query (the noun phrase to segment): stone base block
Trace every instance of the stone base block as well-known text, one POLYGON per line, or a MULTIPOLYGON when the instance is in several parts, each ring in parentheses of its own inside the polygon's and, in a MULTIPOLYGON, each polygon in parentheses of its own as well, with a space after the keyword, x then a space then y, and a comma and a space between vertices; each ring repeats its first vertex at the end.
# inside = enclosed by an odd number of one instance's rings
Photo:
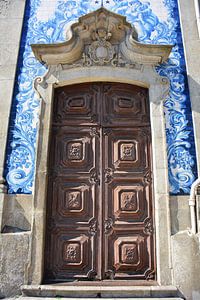
POLYGON ((166 299, 177 298, 180 296, 177 288, 173 286, 123 286, 119 284, 118 286, 98 286, 98 282, 97 285, 91 286, 83 286, 67 285, 63 286, 55 285, 26 286, 22 287, 23 296, 36 297, 55 297, 78 298, 107 298, 105 299, 112 298, 139 298, 148 299, 159 297, 157 298, 166 299))

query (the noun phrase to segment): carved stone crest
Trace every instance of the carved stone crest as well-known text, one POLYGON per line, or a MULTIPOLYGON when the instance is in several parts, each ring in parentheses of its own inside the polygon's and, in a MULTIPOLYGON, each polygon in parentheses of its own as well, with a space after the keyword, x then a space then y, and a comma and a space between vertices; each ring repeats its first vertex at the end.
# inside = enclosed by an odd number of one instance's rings
POLYGON ((108 63, 111 62, 114 57, 114 50, 112 46, 108 41, 101 40, 99 41, 93 42, 89 48, 88 54, 92 62, 93 62, 96 64, 103 65, 108 63))
POLYGON ((107 21, 107 17, 103 12, 98 16, 98 20, 97 24, 101 27, 99 27, 93 32, 91 36, 94 41, 91 44, 88 48, 88 57, 87 54, 84 55, 86 63, 90 65, 90 64, 94 63, 95 64, 104 65, 112 61, 115 55, 115 51, 114 46, 108 41, 112 38, 112 34, 108 29, 107 21))

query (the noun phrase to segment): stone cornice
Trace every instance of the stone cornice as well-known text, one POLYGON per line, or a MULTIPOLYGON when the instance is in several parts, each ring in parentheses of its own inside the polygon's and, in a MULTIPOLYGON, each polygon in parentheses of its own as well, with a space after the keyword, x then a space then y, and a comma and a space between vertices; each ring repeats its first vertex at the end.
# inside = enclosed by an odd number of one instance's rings
POLYGON ((125 17, 119 15, 109 11, 105 8, 101 8, 80 18, 79 21, 71 26, 71 38, 64 43, 52 44, 36 44, 32 45, 32 49, 36 58, 41 62, 46 64, 47 66, 60 64, 68 67, 97 65, 104 66, 108 65, 117 66, 123 66, 132 67, 136 65, 157 65, 167 60, 173 46, 171 45, 149 45, 138 42, 137 37, 137 33, 135 29, 131 24, 127 22, 125 17))

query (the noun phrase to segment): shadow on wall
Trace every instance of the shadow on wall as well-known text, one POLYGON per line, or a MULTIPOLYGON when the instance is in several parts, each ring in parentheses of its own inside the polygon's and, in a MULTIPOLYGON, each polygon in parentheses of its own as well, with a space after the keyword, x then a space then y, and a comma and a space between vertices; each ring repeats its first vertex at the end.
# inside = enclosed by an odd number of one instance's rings
MULTIPOLYGON (((193 118, 195 113, 200 113, 200 75, 199 78, 199 82, 198 82, 195 80, 189 75, 188 74, 189 90, 192 100, 192 104, 193 116, 193 118)), ((200 119, 199 117, 195 122, 199 121, 199 123, 198 124, 193 122, 197 129, 198 127, 199 129, 200 119)))
POLYGON ((32 196, 30 195, 5 195, 3 209, 2 224, 2 228, 1 232, 4 233, 14 233, 30 231, 31 230, 32 216, 32 210, 31 206, 32 200, 32 196))

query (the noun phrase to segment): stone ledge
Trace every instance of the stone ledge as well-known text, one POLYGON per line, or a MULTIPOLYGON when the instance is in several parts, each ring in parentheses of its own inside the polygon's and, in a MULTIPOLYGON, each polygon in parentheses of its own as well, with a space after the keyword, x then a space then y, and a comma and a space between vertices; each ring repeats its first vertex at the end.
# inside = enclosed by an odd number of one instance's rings
POLYGON ((40 285, 36 286, 34 285, 30 285, 22 286, 22 290, 23 296, 36 297, 56 297, 79 298, 94 298, 98 297, 105 298, 145 298, 145 299, 158 297, 163 299, 172 297, 171 299, 177 298, 180 294, 178 290, 175 286, 122 286, 124 285, 118 286, 77 286, 70 284, 72 285, 62 285, 64 286, 56 285, 40 285))
MULTIPOLYGON (((175 297, 156 298, 149 298, 144 297, 140 298, 136 297, 138 298, 108 298, 104 298, 104 300, 111 300, 115 299, 126 300, 158 300, 162 299, 163 300, 184 300, 183 298, 175 297)), ((5 300, 37 300, 58 300, 58 298, 54 298, 40 297, 19 297, 15 298, 5 298, 5 300)), ((80 297, 78 298, 62 298, 62 300, 79 300, 80 298, 80 297)), ((94 298, 83 298, 85 300, 89 300, 94 299, 94 298)), ((95 298, 96 299, 98 299, 99 298, 95 298)))

